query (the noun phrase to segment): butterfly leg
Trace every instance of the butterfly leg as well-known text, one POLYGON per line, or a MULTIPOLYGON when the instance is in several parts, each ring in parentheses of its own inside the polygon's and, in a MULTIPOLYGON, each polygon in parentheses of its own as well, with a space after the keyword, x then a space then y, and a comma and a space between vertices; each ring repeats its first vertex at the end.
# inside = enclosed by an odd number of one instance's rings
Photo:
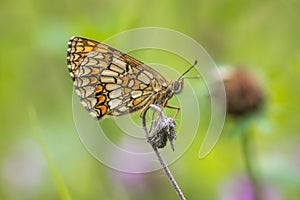
POLYGON ((173 117, 173 119, 175 119, 179 113, 180 109, 180 107, 172 106, 167 105, 166 107, 168 108, 175 109, 177 110, 173 117))
POLYGON ((162 106, 160 113, 164 110, 162 109, 166 107, 168 108, 175 109, 177 110, 173 117, 174 120, 177 116, 180 110, 180 107, 172 106, 167 105, 167 103, 169 99, 170 98, 166 98, 162 106))

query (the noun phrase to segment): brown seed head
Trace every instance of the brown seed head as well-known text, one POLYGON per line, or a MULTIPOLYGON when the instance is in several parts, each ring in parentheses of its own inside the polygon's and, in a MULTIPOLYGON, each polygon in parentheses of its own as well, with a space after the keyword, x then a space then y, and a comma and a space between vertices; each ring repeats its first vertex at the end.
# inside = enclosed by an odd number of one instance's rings
POLYGON ((248 114, 258 110, 261 106, 263 102, 264 97, 260 86, 258 82, 255 78, 250 72, 243 68, 236 68, 238 69, 233 69, 226 73, 226 76, 223 76, 223 79, 225 88, 227 104, 227 111, 229 115, 236 116, 240 116, 248 114))

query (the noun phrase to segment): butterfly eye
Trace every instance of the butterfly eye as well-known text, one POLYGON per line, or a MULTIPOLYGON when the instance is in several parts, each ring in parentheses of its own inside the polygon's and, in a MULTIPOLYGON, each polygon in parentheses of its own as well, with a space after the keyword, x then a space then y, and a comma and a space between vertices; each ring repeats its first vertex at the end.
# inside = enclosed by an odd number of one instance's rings
POLYGON ((174 95, 175 94, 177 94, 181 92, 183 84, 183 80, 178 80, 180 81, 175 81, 173 84, 174 95))

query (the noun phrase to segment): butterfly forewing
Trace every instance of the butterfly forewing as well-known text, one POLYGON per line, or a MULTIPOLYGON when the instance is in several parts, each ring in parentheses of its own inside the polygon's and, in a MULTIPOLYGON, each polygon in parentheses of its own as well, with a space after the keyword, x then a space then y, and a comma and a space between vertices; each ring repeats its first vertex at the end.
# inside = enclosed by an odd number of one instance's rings
POLYGON ((142 108, 147 105, 154 95, 161 91, 166 89, 168 82, 165 78, 156 71, 138 60, 107 45, 88 39, 77 37, 72 37, 68 44, 67 61, 70 74, 74 82, 75 91, 80 98, 81 102, 91 115, 99 119, 106 115, 110 115, 117 116, 133 112, 142 108))

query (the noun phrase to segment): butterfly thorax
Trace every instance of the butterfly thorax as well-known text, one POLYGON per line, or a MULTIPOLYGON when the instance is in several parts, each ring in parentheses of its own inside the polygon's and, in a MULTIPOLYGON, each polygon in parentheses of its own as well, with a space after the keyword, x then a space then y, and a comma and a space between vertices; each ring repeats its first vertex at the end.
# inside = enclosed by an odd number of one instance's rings
POLYGON ((181 79, 177 81, 172 81, 165 87, 160 87, 160 90, 158 91, 156 99, 153 102, 153 104, 164 106, 170 98, 172 98, 174 94, 176 94, 180 93, 183 87, 183 79, 181 79))

